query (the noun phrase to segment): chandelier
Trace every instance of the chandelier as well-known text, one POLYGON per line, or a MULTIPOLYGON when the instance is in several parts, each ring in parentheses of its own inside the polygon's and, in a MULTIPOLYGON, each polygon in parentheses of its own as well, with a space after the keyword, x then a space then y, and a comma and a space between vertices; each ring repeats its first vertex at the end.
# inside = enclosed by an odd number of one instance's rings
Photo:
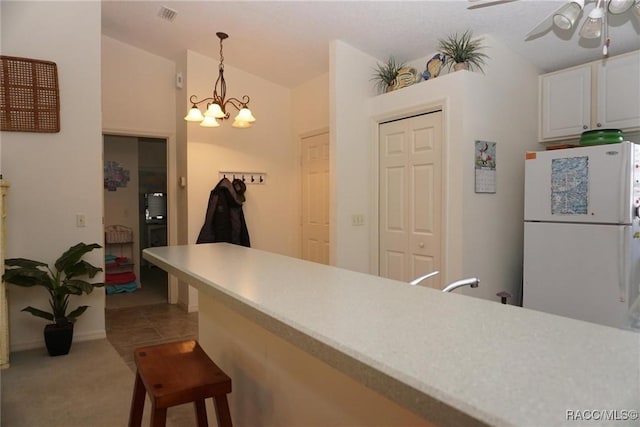
POLYGON ((191 95, 189 99, 192 106, 184 120, 191 122, 200 122, 200 126, 207 127, 220 127, 220 121, 230 118, 230 113, 227 109, 228 105, 232 105, 238 112, 233 122, 232 126, 238 128, 246 128, 251 127, 252 123, 256 120, 252 113, 248 107, 250 96, 244 95, 241 100, 234 98, 225 99, 226 95, 226 83, 224 77, 223 40, 229 37, 226 33, 218 32, 216 34, 220 40, 220 53, 219 74, 215 83, 212 96, 198 101, 197 95, 191 95), (199 110, 198 105, 206 102, 206 110, 204 114, 199 110))

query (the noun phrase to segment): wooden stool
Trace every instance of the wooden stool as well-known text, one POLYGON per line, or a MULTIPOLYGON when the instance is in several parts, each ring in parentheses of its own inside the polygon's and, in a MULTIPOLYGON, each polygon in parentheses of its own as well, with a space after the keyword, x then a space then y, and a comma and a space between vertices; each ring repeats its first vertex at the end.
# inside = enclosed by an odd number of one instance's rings
POLYGON ((167 408, 190 402, 194 402, 199 427, 203 427, 208 425, 205 403, 206 398, 213 397, 219 427, 232 427, 228 403, 226 395, 231 392, 231 380, 206 354, 195 340, 190 340, 137 348, 133 353, 137 369, 129 420, 129 426, 141 426, 146 390, 152 403, 151 426, 165 426, 167 408))

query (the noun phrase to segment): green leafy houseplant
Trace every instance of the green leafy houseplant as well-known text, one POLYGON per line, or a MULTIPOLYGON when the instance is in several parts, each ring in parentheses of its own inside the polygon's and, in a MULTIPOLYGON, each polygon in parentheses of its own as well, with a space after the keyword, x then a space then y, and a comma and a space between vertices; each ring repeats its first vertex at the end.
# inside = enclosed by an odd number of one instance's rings
POLYGON ((79 277, 87 276, 92 279, 103 268, 96 267, 81 259, 85 254, 101 246, 95 243, 91 244, 80 243, 71 247, 66 251, 55 261, 54 270, 45 263, 23 258, 14 258, 5 260, 6 271, 3 277, 6 282, 23 287, 41 286, 49 292, 51 312, 42 310, 29 306, 21 310, 55 323, 58 327, 75 322, 78 316, 85 312, 88 306, 80 306, 68 313, 69 296, 87 294, 91 293, 95 287, 102 287, 105 283, 91 283, 79 277))
POLYGON ((394 85, 400 69, 404 68, 406 63, 399 63, 392 57, 390 57, 385 64, 378 64, 374 71, 374 76, 370 79, 376 82, 376 87, 380 93, 388 92, 394 85))
POLYGON ((447 37, 439 40, 439 49, 445 56, 445 65, 449 70, 453 65, 456 70, 455 64, 465 64, 470 69, 476 68, 482 72, 484 72, 481 66, 485 65, 485 60, 489 57, 480 50, 485 48, 482 43, 482 39, 479 38, 473 39, 473 35, 471 30, 467 30, 461 36, 456 33, 447 37))

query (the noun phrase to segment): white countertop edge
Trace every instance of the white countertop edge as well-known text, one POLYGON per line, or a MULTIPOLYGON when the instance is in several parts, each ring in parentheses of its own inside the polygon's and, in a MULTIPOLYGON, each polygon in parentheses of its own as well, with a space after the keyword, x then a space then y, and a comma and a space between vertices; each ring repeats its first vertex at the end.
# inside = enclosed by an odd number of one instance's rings
POLYGON ((237 295, 229 293, 226 288, 197 275, 193 272, 179 269, 154 254, 144 250, 143 258, 160 267, 171 274, 224 303, 224 304, 257 323, 272 333, 347 375, 357 381, 417 414, 426 420, 438 425, 467 426, 512 426, 513 424, 497 418, 476 407, 471 406, 453 396, 443 394, 438 390, 430 387, 426 392, 417 389, 411 385, 413 380, 395 372, 384 372, 389 369, 381 370, 377 363, 366 355, 353 353, 338 345, 329 338, 306 331, 304 327, 280 318, 277 314, 268 312, 237 295))

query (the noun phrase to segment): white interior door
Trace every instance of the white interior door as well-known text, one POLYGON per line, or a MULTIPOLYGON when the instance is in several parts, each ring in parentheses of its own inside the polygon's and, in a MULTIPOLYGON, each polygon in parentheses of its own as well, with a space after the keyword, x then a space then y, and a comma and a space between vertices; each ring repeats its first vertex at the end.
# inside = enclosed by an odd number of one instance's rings
MULTIPOLYGON (((381 124, 379 128, 379 234, 379 272, 381 276, 404 281, 408 281, 435 270, 440 270, 442 265, 442 252, 441 248, 442 236, 442 111, 431 113, 396 121, 381 124)), ((441 275, 437 275, 422 284, 436 288, 441 288, 441 275)))
POLYGON ((302 206, 302 259, 325 264, 329 264, 329 134, 326 132, 319 134, 302 138, 301 142, 302 206))

